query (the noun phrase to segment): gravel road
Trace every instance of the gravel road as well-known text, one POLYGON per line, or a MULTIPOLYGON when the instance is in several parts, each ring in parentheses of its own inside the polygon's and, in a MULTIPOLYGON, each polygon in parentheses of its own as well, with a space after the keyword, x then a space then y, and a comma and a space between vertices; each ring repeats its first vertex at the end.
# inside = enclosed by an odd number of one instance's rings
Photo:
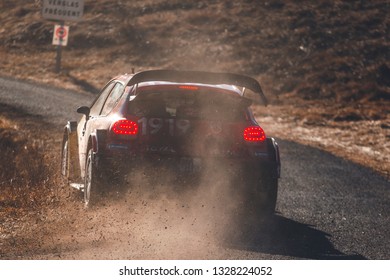
MULTIPOLYGON (((279 139, 282 162, 282 177, 280 181, 277 214, 272 220, 261 223, 255 231, 239 235, 232 234, 227 237, 215 233, 214 227, 224 220, 224 229, 235 227, 225 217, 216 215, 215 210, 205 199, 218 182, 210 182, 189 199, 182 200, 164 195, 151 199, 132 193, 127 194, 116 201, 112 201, 99 208, 88 211, 83 210, 80 202, 72 198, 62 206, 46 212, 46 222, 40 226, 40 233, 24 240, 31 240, 31 244, 7 258, 52 259, 259 259, 390 259, 390 182, 368 169, 316 149, 279 139), (34 243, 37 235, 42 240, 34 243)), ((31 115, 40 115, 60 131, 68 119, 78 119, 75 109, 79 106, 89 104, 95 96, 7 78, 0 78, 0 102, 31 115)))

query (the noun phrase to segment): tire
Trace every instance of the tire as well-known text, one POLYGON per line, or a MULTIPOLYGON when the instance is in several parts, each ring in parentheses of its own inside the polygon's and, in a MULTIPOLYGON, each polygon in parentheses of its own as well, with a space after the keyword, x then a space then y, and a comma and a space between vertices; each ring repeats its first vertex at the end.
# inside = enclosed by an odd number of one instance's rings
POLYGON ((264 197, 263 202, 261 206, 263 212, 266 216, 270 216, 274 214, 275 212, 276 204, 277 200, 278 184, 278 178, 272 174, 268 174, 264 176, 263 181, 263 185, 262 187, 263 191, 262 193, 264 197))
POLYGON ((89 208, 94 205, 96 205, 99 195, 100 189, 98 179, 98 174, 94 160, 94 156, 93 151, 92 149, 89 149, 86 161, 85 169, 84 188, 84 204, 85 208, 89 208))
POLYGON ((247 204, 250 215, 255 219, 267 218, 272 216, 275 212, 276 204, 277 200, 278 184, 278 179, 274 172, 269 172, 273 170, 268 169, 261 172, 260 176, 255 176, 255 179, 249 180, 247 188, 252 189, 248 193, 247 200, 247 204))

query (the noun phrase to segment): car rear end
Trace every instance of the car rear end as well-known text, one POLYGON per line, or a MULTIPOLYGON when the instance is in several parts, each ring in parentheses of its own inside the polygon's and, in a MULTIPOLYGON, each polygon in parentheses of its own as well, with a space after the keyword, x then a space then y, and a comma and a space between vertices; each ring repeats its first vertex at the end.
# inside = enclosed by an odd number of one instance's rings
POLYGON ((271 167, 274 171, 277 161, 272 140, 267 138, 264 131, 256 122, 249 108, 251 101, 243 97, 237 87, 223 85, 215 86, 199 84, 160 83, 141 83, 127 98, 127 102, 123 111, 124 117, 113 122, 108 133, 104 148, 104 161, 115 169, 126 173, 141 167, 153 177, 159 171, 168 169, 175 174, 177 178, 187 178, 200 175, 217 166, 221 166, 230 174, 238 174, 249 178, 252 174, 271 167))

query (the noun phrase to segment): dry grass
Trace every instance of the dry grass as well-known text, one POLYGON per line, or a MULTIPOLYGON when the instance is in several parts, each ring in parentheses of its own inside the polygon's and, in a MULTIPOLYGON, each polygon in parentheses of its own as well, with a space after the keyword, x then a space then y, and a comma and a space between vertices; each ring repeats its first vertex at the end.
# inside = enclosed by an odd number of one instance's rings
MULTIPOLYGON (((57 191, 55 187, 58 182, 52 158, 57 156, 57 148, 51 143, 50 136, 46 129, 42 129, 42 121, 40 124, 34 117, 22 115, 11 108, 2 105, 0 109, 2 113, 0 119, 0 148, 1 152, 0 169, 0 219, 1 223, 8 224, 15 218, 17 219, 21 217, 35 212, 49 203, 56 201, 57 191)), ((0 228, 0 234, 4 234, 5 227, 0 228)))
MULTIPOLYGON (((302 109, 297 109, 298 113, 291 112, 296 108, 275 105, 265 109, 260 107, 255 110, 258 121, 270 135, 276 135, 281 138, 298 142, 307 145, 316 147, 364 166, 369 167, 378 172, 387 178, 390 178, 390 123, 382 120, 366 120, 362 119, 358 121, 335 121, 331 119, 322 118, 316 111, 306 107, 307 112, 305 116, 296 117, 302 109)), ((355 113, 346 115, 349 117, 355 116, 355 113)), ((326 114, 329 112, 320 112, 326 114)))

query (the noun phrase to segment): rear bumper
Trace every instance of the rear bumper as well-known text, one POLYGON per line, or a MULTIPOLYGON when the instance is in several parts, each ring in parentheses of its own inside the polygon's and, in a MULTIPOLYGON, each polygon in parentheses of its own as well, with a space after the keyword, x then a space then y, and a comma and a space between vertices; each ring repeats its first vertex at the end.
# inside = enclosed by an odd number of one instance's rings
POLYGON ((152 176, 159 176, 159 174, 168 172, 178 177, 194 176, 221 171, 227 174, 240 174, 248 177, 265 171, 274 174, 272 175, 278 178, 277 165, 274 161, 270 160, 268 156, 262 155, 261 157, 243 158, 200 157, 172 156, 154 154, 144 155, 130 155, 122 154, 115 156, 103 156, 97 157, 98 168, 103 172, 128 174, 136 170, 152 176))
POLYGON ((255 172, 260 169, 272 170, 278 179, 280 176, 280 158, 278 145, 274 138, 267 138, 265 145, 260 148, 250 145, 245 153, 236 154, 229 152, 217 155, 203 156, 198 156, 178 154, 175 150, 166 145, 161 147, 133 147, 128 144, 111 143, 107 145, 96 154, 97 161, 102 168, 108 168, 112 167, 119 170, 139 167, 148 168, 156 170, 169 168, 180 173, 196 173, 217 167, 222 167, 228 170, 237 170, 245 169, 251 172, 255 172))

